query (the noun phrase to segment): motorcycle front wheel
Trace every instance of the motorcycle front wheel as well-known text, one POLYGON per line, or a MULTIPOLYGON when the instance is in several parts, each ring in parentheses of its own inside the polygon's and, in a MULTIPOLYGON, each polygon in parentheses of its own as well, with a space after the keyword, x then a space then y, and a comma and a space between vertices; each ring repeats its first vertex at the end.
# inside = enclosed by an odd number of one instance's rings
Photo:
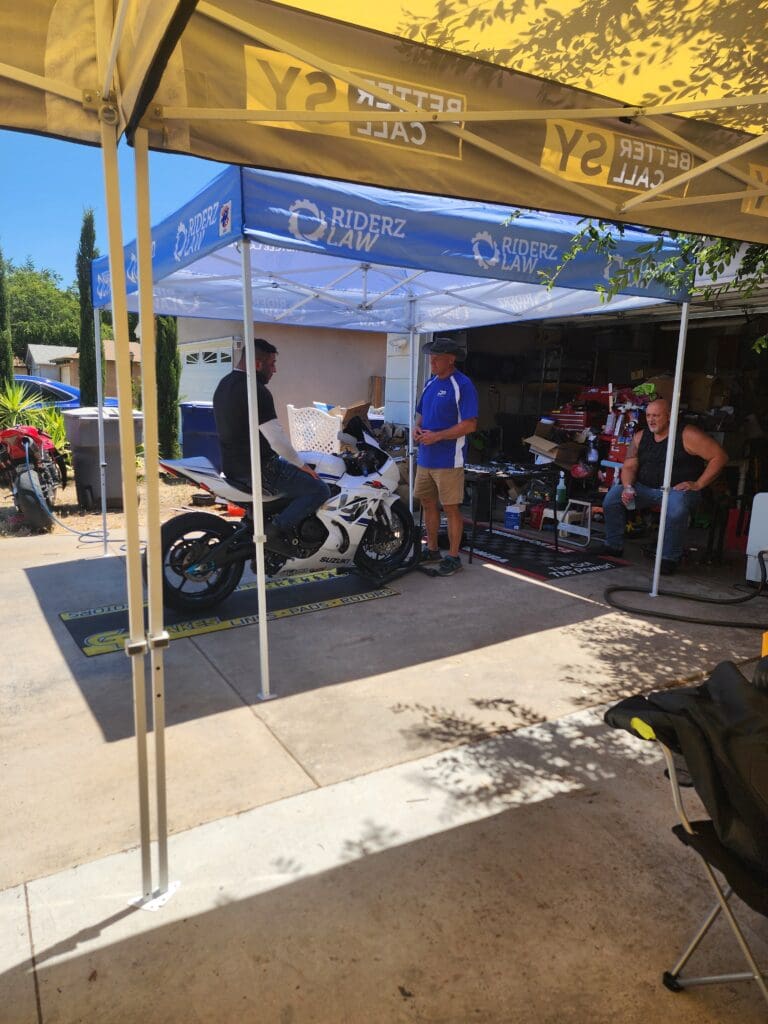
POLYGON ((172 609, 195 612, 211 608, 223 600, 235 590, 243 574, 244 562, 238 561, 190 575, 187 569, 205 562, 206 553, 233 534, 238 527, 212 514, 204 513, 189 513, 171 519, 161 526, 162 563, 164 604, 172 609))
POLYGON ((396 500, 390 510, 393 525, 375 520, 370 523, 360 542, 355 558, 355 564, 363 571, 381 576, 385 575, 399 568, 406 560, 413 546, 415 529, 412 516, 408 508, 401 500, 396 500))
POLYGON ((53 495, 48 502, 39 473, 35 469, 31 468, 20 471, 15 482, 14 497, 15 503, 25 522, 31 529, 41 532, 46 532, 51 530, 54 524, 50 509, 53 503, 53 495))

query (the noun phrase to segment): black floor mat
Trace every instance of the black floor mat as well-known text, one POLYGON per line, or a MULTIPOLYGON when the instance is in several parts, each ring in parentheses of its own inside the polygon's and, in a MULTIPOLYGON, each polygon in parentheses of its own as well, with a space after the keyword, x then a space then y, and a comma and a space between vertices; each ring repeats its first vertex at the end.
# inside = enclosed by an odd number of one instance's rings
MULTIPOLYGON (((269 581, 266 586, 268 619, 275 619, 392 596, 398 593, 387 586, 381 586, 355 573, 337 574, 333 571, 324 571, 269 581)), ((99 608, 60 613, 60 617, 75 641, 86 656, 92 656, 123 651, 128 634, 128 614, 126 605, 112 605, 99 608)), ((243 585, 207 615, 191 618, 189 614, 165 610, 165 626, 172 640, 258 623, 257 604, 257 586, 255 581, 243 585)))
MULTIPOLYGON (((474 556, 497 562, 506 567, 541 580, 562 578, 610 570, 627 564, 619 560, 570 549, 556 551, 551 543, 497 530, 490 531, 486 528, 478 528, 475 535, 474 556)), ((468 551, 472 528, 467 528, 467 541, 462 550, 468 551)))

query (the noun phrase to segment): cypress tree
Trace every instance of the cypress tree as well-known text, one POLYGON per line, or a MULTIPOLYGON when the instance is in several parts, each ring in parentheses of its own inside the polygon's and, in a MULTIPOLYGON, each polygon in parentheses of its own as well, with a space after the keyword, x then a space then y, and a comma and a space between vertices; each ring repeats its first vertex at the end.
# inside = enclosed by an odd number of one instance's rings
POLYGON ((13 382, 13 353, 8 301, 5 260, 0 249, 0 391, 8 383, 13 382))
POLYGON ((158 417, 159 451, 160 456, 166 458, 178 458, 180 453, 179 448, 179 388, 181 369, 181 362, 177 345, 177 325, 175 317, 159 316, 156 321, 156 358, 158 389, 158 417))
MULTIPOLYGON (((91 260, 98 254, 95 245, 94 211, 87 208, 84 212, 76 263, 79 298, 80 320, 78 349, 79 353, 79 385, 81 393, 81 402, 83 406, 95 406, 97 401, 96 362, 94 323, 91 284, 91 260)), ((105 373, 103 346, 99 337, 99 343, 102 347, 101 357, 102 381, 103 386, 105 373)))

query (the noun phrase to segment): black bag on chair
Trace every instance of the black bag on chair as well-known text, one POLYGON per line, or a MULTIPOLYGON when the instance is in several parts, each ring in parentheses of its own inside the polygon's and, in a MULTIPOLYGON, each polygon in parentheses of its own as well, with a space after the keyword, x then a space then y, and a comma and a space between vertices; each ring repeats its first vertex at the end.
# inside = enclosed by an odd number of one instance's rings
POLYGON ((768 980, 758 966, 728 901, 733 893, 754 910, 768 918, 768 689, 761 684, 768 679, 768 659, 762 659, 754 678, 762 685, 752 686, 732 662, 720 663, 703 685, 624 699, 605 713, 605 723, 646 740, 659 741, 664 755, 681 824, 672 829, 677 838, 699 855, 718 902, 674 967, 663 974, 663 985, 675 992, 697 985, 740 980, 754 980, 768 1003, 768 980), (720 913, 725 916, 749 966, 748 972, 681 978, 682 970, 720 913), (689 821, 680 794, 672 751, 682 755, 694 786, 712 820, 689 821), (725 877, 728 886, 723 887, 713 872, 713 867, 725 877))
POLYGON ((649 722, 660 740, 683 755, 695 787, 711 818, 716 835, 726 848, 759 870, 768 872, 768 692, 753 687, 733 663, 723 662, 715 668, 708 680, 701 685, 651 694, 648 698, 634 697, 620 702, 604 714, 607 724, 634 732, 629 723, 637 715, 649 722))

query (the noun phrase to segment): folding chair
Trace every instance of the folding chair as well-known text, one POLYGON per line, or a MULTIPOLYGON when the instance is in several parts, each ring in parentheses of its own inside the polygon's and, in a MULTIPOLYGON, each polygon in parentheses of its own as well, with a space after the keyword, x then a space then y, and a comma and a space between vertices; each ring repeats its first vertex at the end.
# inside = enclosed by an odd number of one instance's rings
MULTIPOLYGON (((658 741, 667 765, 674 805, 681 823, 671 828, 677 839, 697 853, 718 900, 675 965, 662 976, 663 985, 674 992, 701 985, 754 980, 768 1004, 768 979, 757 963, 729 902, 734 894, 757 913, 768 916, 768 691, 752 686, 730 661, 717 666, 707 682, 700 686, 623 700, 605 713, 606 722, 643 739, 658 741), (721 913, 726 918, 750 970, 697 977, 681 977, 681 972, 721 913), (694 786, 711 816, 709 820, 690 821, 683 805, 675 755, 682 755, 694 786), (726 879, 725 887, 717 879, 715 870, 726 879)), ((768 657, 758 676, 768 678, 768 657)))

